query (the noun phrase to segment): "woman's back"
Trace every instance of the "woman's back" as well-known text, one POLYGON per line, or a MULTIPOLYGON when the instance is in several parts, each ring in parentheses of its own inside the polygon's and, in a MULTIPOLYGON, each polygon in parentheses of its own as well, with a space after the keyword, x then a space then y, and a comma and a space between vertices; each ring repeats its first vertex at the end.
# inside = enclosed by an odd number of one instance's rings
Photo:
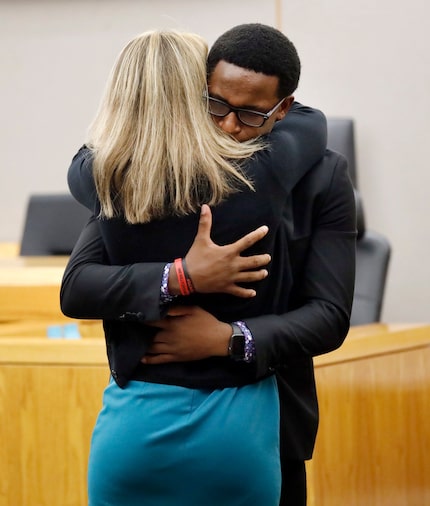
POLYGON ((214 125, 207 111, 206 55, 208 46, 199 35, 170 31, 144 32, 129 42, 121 52, 114 66, 97 114, 90 128, 87 143, 92 149, 94 176, 103 216, 110 218, 121 214, 130 223, 145 223, 174 214, 183 215, 197 210, 202 203, 216 204, 235 190, 238 183, 251 186, 239 168, 240 162, 248 158, 262 147, 258 140, 240 144, 214 125))

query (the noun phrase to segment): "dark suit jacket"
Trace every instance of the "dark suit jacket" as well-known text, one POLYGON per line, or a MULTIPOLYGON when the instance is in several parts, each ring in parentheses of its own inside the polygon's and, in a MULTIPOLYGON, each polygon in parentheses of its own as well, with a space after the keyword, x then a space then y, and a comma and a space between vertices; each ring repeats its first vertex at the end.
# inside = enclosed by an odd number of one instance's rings
MULTIPOLYGON (((317 427, 318 411, 311 357, 339 347, 348 331, 354 279, 355 227, 354 200, 344 158, 328 151, 323 160, 312 167, 291 163, 284 172, 281 164, 292 153, 274 150, 269 154, 271 161, 264 178, 258 179, 258 171, 252 174, 262 186, 256 194, 239 194, 214 210, 214 242, 230 242, 269 219, 270 235, 256 248, 273 254, 269 278, 259 284, 256 301, 234 301, 223 295, 199 297, 189 302, 200 304, 225 322, 243 318, 253 334, 256 344, 256 363, 252 365, 232 363, 227 359, 211 359, 188 364, 174 364, 151 369, 146 379, 195 387, 220 387, 248 383, 276 372, 280 392, 282 423, 282 455, 286 458, 306 459, 311 457, 317 427), (233 222, 221 218, 227 214, 233 222), (243 215, 256 219, 242 220, 243 215)), ((158 319, 162 315, 159 303, 161 273, 165 262, 186 253, 195 235, 197 216, 181 220, 187 240, 170 246, 163 243, 163 259, 159 255, 161 237, 169 231, 169 226, 144 227, 148 232, 141 243, 143 228, 134 230, 139 233, 123 234, 124 222, 113 220, 103 233, 110 263, 123 264, 127 260, 131 265, 110 267, 100 265, 100 256, 103 246, 95 221, 91 222, 78 242, 65 272, 61 295, 63 311, 71 317, 104 318, 109 360, 113 376, 121 386, 131 377, 154 330, 143 325, 144 320, 158 319), (137 256, 145 245, 148 254, 137 256), (132 241, 124 242, 126 235, 134 237, 132 241)), ((82 188, 83 175, 90 165, 88 154, 84 149, 72 162, 71 189, 89 206, 94 206, 94 193, 90 196, 88 178, 82 188)), ((179 224, 174 220, 170 220, 172 235, 179 224)))

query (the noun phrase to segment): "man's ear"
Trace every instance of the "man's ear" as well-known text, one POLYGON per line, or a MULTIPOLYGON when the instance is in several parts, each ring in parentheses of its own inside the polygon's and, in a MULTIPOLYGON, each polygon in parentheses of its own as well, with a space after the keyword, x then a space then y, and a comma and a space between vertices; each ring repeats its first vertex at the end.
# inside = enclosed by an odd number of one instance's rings
POLYGON ((290 96, 286 97, 279 108, 276 115, 276 121, 281 120, 285 117, 292 105, 294 101, 294 96, 290 96))

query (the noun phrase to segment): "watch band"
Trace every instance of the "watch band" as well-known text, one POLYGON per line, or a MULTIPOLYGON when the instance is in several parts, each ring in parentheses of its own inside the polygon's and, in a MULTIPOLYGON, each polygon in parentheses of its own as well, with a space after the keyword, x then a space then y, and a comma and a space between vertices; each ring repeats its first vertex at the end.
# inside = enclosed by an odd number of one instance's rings
POLYGON ((240 328, 236 323, 231 323, 232 330, 232 334, 230 338, 229 344, 228 351, 229 356, 234 360, 239 361, 243 361, 245 358, 245 336, 243 332, 240 328))

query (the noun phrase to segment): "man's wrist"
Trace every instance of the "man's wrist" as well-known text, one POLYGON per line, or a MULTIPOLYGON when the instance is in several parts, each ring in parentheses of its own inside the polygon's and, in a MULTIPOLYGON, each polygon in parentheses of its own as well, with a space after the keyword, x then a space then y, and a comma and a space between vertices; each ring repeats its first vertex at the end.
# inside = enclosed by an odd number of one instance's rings
POLYGON ((241 328, 235 323, 231 323, 232 333, 229 340, 228 353, 230 358, 236 361, 244 361, 245 355, 245 337, 243 332, 241 328))
POLYGON ((166 304, 171 302, 178 296, 174 293, 172 293, 171 287, 169 281, 170 274, 172 263, 167 263, 164 267, 162 275, 160 293, 160 300, 161 304, 166 304))
POLYGON ((243 321, 236 321, 232 324, 239 328, 244 337, 243 352, 242 356, 241 361, 248 363, 254 362, 255 358, 255 344, 254 339, 251 332, 247 326, 243 321))

